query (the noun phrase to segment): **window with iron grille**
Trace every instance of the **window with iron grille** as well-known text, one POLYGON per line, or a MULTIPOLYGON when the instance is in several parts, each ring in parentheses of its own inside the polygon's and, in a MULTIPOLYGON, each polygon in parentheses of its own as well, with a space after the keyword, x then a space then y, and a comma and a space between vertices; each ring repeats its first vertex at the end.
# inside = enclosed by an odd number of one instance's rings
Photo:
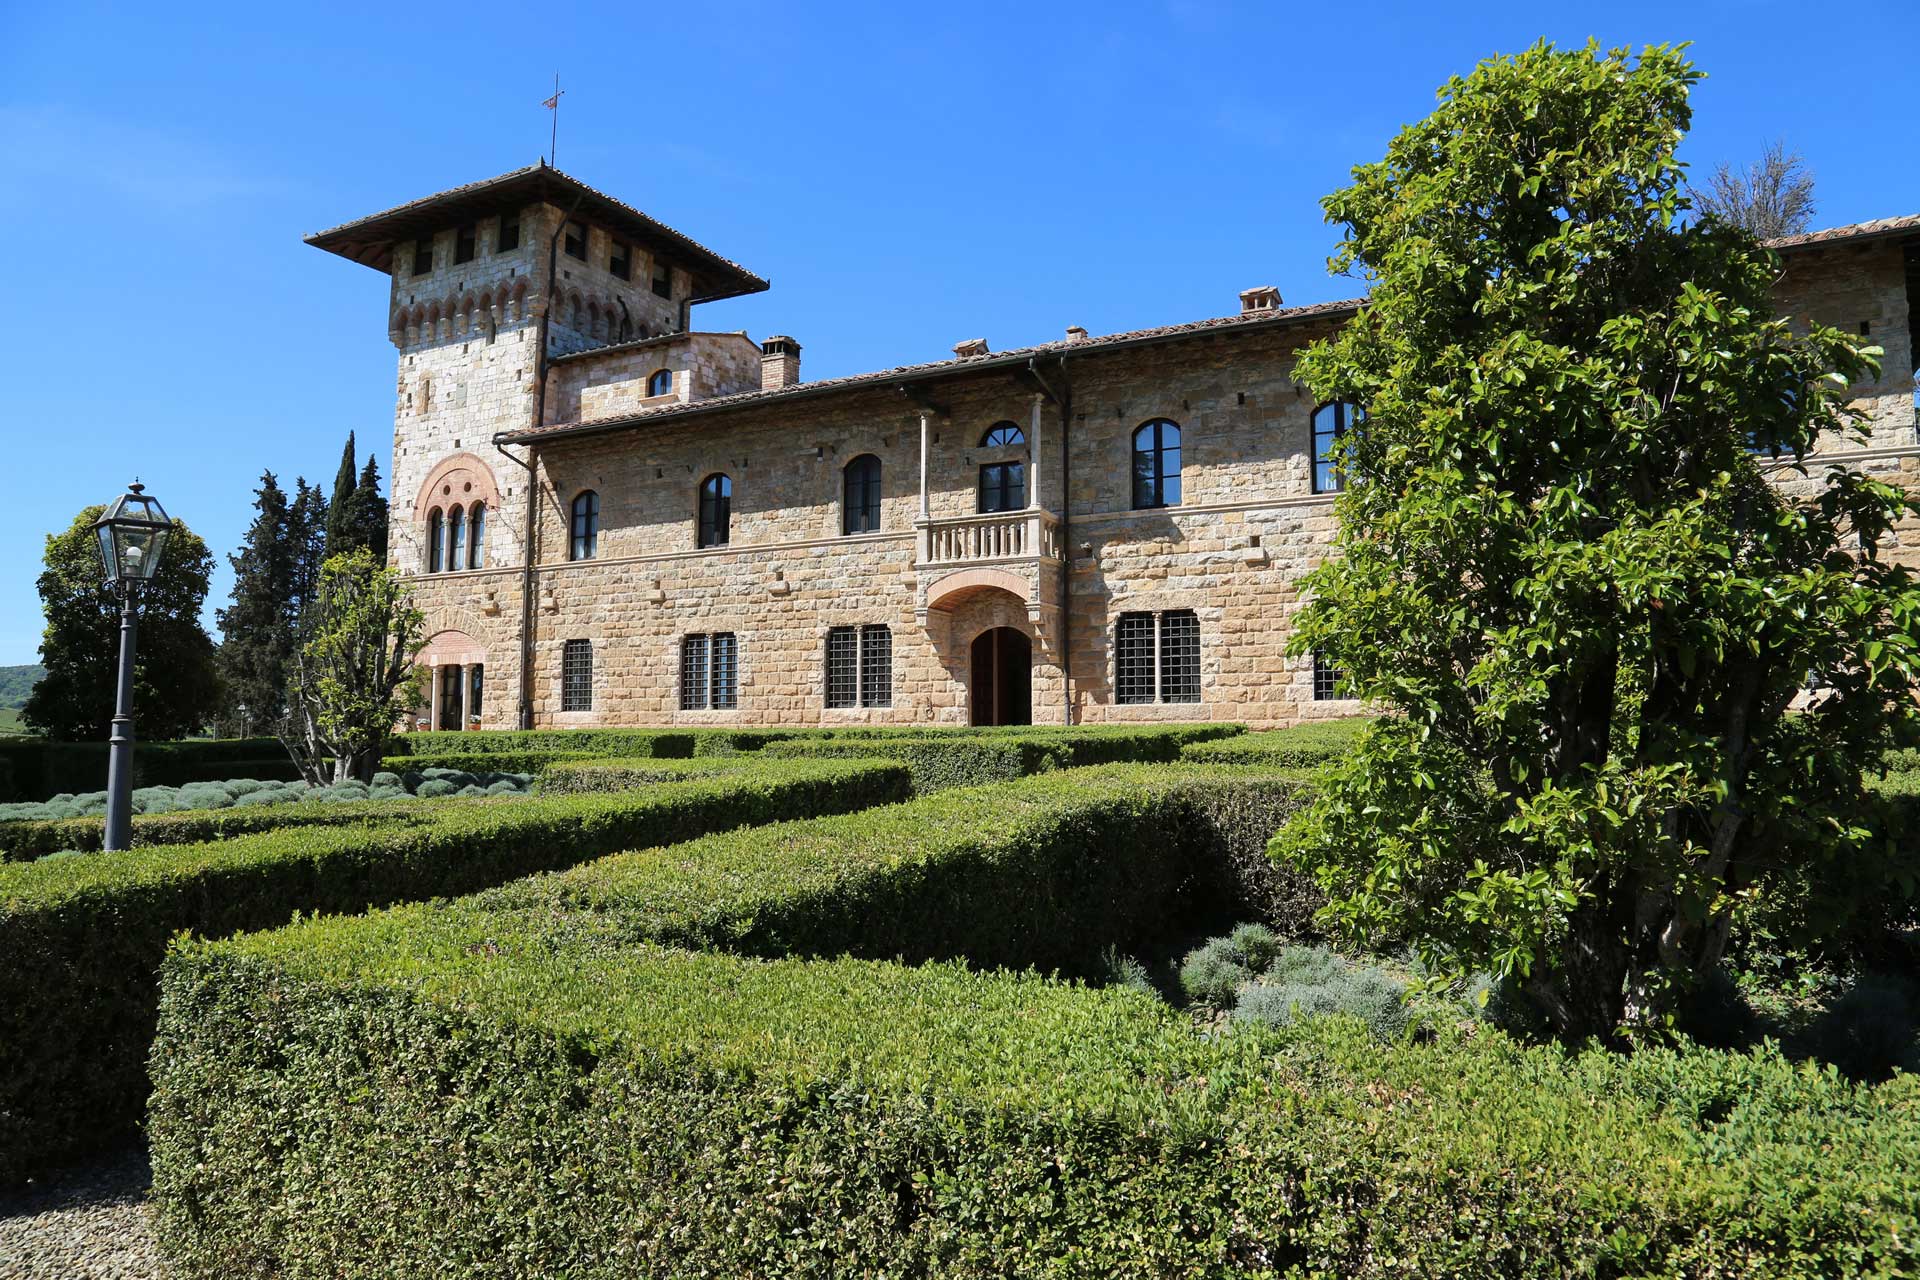
POLYGON ((878 708, 892 706, 891 632, 886 625, 830 627, 827 638, 826 705, 830 708, 878 708))
POLYGON ((845 467, 843 482, 843 534, 874 533, 880 529, 881 479, 881 464, 878 458, 869 454, 855 458, 845 467))
POLYGON ((496 252, 510 251, 518 247, 520 232, 520 223, 519 214, 502 215, 496 247, 496 252))
POLYGON ((738 661, 736 636, 732 633, 690 634, 682 640, 680 706, 682 710, 727 710, 737 708, 738 661))
POLYGON ((610 250, 608 269, 611 274, 624 281, 630 279, 632 254, 631 247, 617 240, 612 242, 610 250))
POLYGON ((864 707, 890 707, 892 702, 891 639, 890 629, 883 625, 867 625, 860 629, 860 662, 859 685, 860 705, 864 707))
POLYGON ((1341 686, 1344 679, 1344 672, 1316 651, 1312 654, 1313 668, 1313 698, 1318 701, 1343 699, 1346 695, 1341 686))
POLYGON ((583 261, 586 257, 587 231, 585 226, 576 222, 570 222, 566 224, 564 236, 564 251, 569 256, 583 261))
POLYGON ((1116 702, 1122 704, 1145 704, 1155 701, 1155 616, 1150 613, 1123 613, 1116 624, 1115 643, 1116 667, 1115 690, 1116 702))
POLYGON ((702 480, 699 491, 698 516, 698 546, 711 547, 728 545, 730 541, 730 516, 731 482, 728 476, 716 473, 702 480))
POLYGON ((1143 612, 1121 614, 1115 631, 1115 699, 1118 704, 1195 703, 1201 701, 1199 624, 1194 611, 1178 610, 1158 614, 1143 612))
POLYGON ((577 494, 571 505, 571 534, 569 552, 569 560, 588 560, 596 557, 600 507, 597 493, 590 490, 577 494))
POLYGON ((1336 493, 1345 487, 1345 479, 1338 467, 1351 453, 1350 431, 1366 418, 1364 412, 1357 404, 1333 402, 1318 407, 1312 415, 1313 459, 1312 490, 1316 493, 1336 493))
POLYGON ((561 711, 591 711, 593 662, 591 642, 584 639, 566 640, 563 645, 561 711))
POLYGON ((431 272, 433 264, 433 237, 429 235, 420 237, 415 241, 412 269, 412 275, 417 276, 431 272))
POLYGON ((476 251, 477 229, 475 225, 470 224, 460 227, 456 232, 454 258, 454 264, 463 264, 473 261, 476 251))
POLYGON ((1156 419, 1141 425, 1133 435, 1134 509, 1150 509, 1178 505, 1181 501, 1181 429, 1170 420, 1156 419))

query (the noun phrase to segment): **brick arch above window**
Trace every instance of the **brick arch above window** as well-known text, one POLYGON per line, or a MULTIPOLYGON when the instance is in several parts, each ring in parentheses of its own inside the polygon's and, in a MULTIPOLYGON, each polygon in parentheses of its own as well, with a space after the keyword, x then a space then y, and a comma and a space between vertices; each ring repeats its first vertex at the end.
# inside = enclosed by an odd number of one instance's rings
POLYGON ((499 504, 498 489, 492 470, 481 458, 471 452, 461 451, 442 459, 429 474, 416 496, 413 519, 423 524, 433 508, 454 505, 470 508, 474 502, 485 502, 491 514, 497 512, 499 504))

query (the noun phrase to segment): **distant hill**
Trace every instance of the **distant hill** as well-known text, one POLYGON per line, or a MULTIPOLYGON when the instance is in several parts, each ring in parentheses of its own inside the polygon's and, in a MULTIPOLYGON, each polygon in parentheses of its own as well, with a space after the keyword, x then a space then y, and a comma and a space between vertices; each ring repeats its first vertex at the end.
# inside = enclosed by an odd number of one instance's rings
POLYGON ((0 733, 15 733, 24 731, 18 720, 18 711, 24 704, 32 688, 44 674, 44 668, 37 664, 11 666, 0 666, 0 733))

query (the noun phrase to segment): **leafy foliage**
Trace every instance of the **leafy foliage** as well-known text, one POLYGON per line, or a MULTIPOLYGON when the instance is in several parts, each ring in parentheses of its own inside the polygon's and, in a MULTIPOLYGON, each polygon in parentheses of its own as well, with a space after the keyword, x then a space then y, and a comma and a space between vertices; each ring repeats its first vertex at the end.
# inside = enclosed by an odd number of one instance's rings
POLYGON ((1867 824, 1863 769, 1919 736, 1920 594, 1910 573, 1877 553, 1916 504, 1898 489, 1836 463, 1795 499, 1767 482, 1754 448, 1796 465, 1816 441, 1857 431, 1847 389, 1873 374, 1878 350, 1823 325, 1799 334, 1772 315, 1773 260, 1743 231, 1711 219, 1692 224, 1674 149, 1686 131, 1697 71, 1675 50, 1561 52, 1543 44, 1449 82, 1433 115, 1406 129, 1324 206, 1346 234, 1333 263, 1372 282, 1371 301, 1347 328, 1304 353, 1299 371, 1318 397, 1365 405, 1365 422, 1347 436, 1337 558, 1312 573, 1291 651, 1318 651, 1343 668, 1356 694, 1390 709, 1275 851, 1316 874, 1332 899, 1325 918, 1352 938, 1412 940, 1444 977, 1483 967, 1524 978, 1524 990, 1569 1038, 1660 1027, 1677 992, 1723 954, 1737 902, 1795 873, 1837 892, 1809 896, 1804 928, 1823 929, 1903 873, 1867 824), (1816 688, 1800 714, 1788 712, 1809 682, 1816 688))
MULTIPOLYGON (((82 510, 67 530, 47 537, 44 570, 36 582, 47 621, 40 650, 45 672, 25 701, 21 717, 31 727, 50 738, 73 741, 105 740, 113 717, 122 597, 106 578, 92 524, 106 508, 96 505, 82 510)), ((142 738, 181 738, 201 728, 216 700, 217 681, 212 642, 200 623, 213 560, 204 542, 176 518, 154 578, 140 588, 134 696, 135 725, 142 738)))
POLYGON ((360 548, 329 558, 323 566, 312 615, 305 623, 307 637, 295 665, 293 725, 286 741, 308 780, 315 784, 370 778, 400 717, 419 702, 422 673, 411 661, 422 645, 423 614, 412 602, 403 574, 380 565, 369 550, 360 548))

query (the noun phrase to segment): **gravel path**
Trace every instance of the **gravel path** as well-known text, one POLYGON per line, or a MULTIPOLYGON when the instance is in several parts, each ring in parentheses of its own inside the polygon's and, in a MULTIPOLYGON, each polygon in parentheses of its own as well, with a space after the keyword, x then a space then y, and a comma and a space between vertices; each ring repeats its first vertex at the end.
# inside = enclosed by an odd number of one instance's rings
POLYGON ((0 1280, 165 1280, 167 1273, 154 1248, 145 1198, 151 1181, 145 1147, 138 1144, 53 1176, 47 1184, 23 1194, 0 1195, 0 1280))

